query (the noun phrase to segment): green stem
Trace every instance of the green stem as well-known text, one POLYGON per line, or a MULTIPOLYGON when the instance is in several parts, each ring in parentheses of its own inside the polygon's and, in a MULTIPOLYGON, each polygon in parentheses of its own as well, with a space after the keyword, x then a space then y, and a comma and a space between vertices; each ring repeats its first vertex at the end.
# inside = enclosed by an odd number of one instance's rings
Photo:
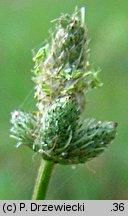
POLYGON ((45 199, 48 186, 48 185, 50 178, 53 168, 54 163, 49 161, 43 160, 42 159, 41 165, 40 165, 36 181, 34 190, 32 198, 32 200, 43 200, 45 199))

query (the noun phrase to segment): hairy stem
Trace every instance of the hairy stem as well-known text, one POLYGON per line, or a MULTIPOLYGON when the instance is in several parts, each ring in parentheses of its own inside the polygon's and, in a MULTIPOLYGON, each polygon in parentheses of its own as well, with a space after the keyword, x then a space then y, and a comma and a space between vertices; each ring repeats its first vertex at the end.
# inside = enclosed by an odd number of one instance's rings
POLYGON ((46 196, 46 193, 47 191, 50 178, 53 168, 54 163, 50 161, 42 160, 41 165, 40 165, 36 181, 34 190, 32 198, 32 200, 44 200, 46 196))

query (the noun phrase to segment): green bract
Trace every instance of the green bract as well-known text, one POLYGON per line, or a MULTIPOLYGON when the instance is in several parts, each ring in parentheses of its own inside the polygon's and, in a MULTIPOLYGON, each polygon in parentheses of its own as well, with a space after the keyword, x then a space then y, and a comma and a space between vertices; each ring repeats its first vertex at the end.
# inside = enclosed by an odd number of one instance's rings
POLYGON ((117 124, 113 122, 103 122, 92 119, 83 119, 81 116, 82 110, 85 104, 85 95, 88 90, 99 87, 103 84, 98 79, 99 70, 96 71, 90 66, 88 58, 88 46, 87 29, 84 23, 84 9, 82 8, 80 12, 77 8, 73 14, 74 15, 63 14, 58 18, 54 20, 55 25, 55 29, 53 33, 51 33, 51 41, 40 48, 34 56, 33 59, 35 65, 33 71, 34 76, 32 78, 36 85, 35 88, 35 96, 37 100, 37 105, 38 111, 31 113, 25 113, 21 111, 16 111, 12 113, 11 125, 12 123, 11 132, 11 136, 17 140, 17 146, 22 145, 27 145, 46 160, 53 161, 54 163, 67 164, 74 164, 83 163, 95 157, 105 149, 107 144, 109 144, 115 137, 117 124))

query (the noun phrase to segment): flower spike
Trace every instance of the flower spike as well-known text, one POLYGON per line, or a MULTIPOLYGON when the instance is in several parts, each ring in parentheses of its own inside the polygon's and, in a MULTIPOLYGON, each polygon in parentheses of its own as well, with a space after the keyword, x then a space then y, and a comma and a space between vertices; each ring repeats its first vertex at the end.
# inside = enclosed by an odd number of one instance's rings
POLYGON ((47 43, 36 52, 33 57, 34 65, 32 81, 33 80, 35 84, 35 97, 37 101, 38 112, 27 113, 20 111, 13 112, 11 118, 11 136, 17 140, 17 146, 26 145, 40 155, 46 160, 54 163, 67 164, 75 164, 84 163, 93 158, 96 157, 105 150, 107 145, 115 138, 116 133, 117 123, 104 121, 104 122, 93 120, 95 119, 83 119, 81 114, 85 104, 85 97, 87 92, 92 89, 103 86, 98 77, 100 70, 95 70, 90 66, 88 54, 89 50, 88 46, 89 42, 87 34, 87 28, 84 22, 85 18, 85 10, 84 6, 81 10, 76 9, 72 15, 67 14, 63 14, 58 18, 53 21, 55 29, 51 35, 51 41, 47 43))

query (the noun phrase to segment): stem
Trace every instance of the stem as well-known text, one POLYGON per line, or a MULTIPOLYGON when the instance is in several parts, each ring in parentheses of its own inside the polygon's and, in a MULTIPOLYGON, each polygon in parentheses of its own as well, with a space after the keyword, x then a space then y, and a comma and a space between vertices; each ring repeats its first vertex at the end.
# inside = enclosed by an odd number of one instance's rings
POLYGON ((85 17, 85 7, 82 7, 81 10, 81 22, 84 27, 85 17))
POLYGON ((53 168, 54 163, 50 161, 42 160, 41 165, 40 165, 36 181, 34 190, 32 198, 32 200, 44 200, 46 196, 47 188, 48 190, 48 185, 50 178, 53 168))

